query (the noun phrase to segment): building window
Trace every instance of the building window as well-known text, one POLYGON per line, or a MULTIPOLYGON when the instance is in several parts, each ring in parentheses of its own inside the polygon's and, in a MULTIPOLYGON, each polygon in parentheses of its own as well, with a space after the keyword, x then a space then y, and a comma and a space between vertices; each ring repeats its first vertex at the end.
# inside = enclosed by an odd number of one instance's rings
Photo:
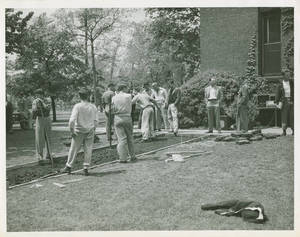
POLYGON ((261 47, 262 45, 262 74, 267 76, 268 75, 276 75, 280 74, 281 70, 281 33, 280 14, 280 10, 275 10, 264 12, 262 14, 262 42, 261 47))

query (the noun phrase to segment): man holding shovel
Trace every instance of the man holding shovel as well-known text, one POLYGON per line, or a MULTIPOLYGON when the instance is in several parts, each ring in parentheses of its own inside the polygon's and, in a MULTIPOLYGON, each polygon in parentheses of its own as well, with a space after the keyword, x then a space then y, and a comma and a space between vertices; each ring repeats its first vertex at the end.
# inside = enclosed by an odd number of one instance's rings
POLYGON ((65 168, 61 170, 61 172, 70 174, 72 165, 74 162, 82 144, 83 144, 84 154, 84 161, 83 165, 84 169, 84 174, 88 176, 88 168, 90 164, 91 160, 92 152, 92 148, 94 141, 94 136, 96 128, 98 122, 97 115, 97 109, 95 105, 88 102, 88 98, 89 94, 87 90, 83 89, 79 89, 79 94, 81 102, 76 104, 73 108, 71 116, 69 122, 69 126, 72 137, 70 151, 69 149, 68 159, 65 168))
POLYGON ((103 104, 105 109, 104 109, 106 121, 106 131, 107 139, 110 143, 112 139, 112 130, 113 120, 113 116, 111 112, 111 102, 112 98, 115 94, 115 87, 113 83, 109 83, 108 86, 107 91, 105 91, 102 97, 103 104))
POLYGON ((32 107, 33 119, 36 119, 35 130, 35 135, 36 151, 39 164, 42 164, 47 163, 47 159, 51 159, 52 162, 52 156, 50 147, 51 119, 49 116, 51 107, 50 101, 48 100, 44 97, 44 93, 42 89, 37 89, 35 93, 37 97, 36 98, 33 102, 32 107), (45 158, 44 154, 44 151, 45 145, 46 143, 47 153, 45 158))

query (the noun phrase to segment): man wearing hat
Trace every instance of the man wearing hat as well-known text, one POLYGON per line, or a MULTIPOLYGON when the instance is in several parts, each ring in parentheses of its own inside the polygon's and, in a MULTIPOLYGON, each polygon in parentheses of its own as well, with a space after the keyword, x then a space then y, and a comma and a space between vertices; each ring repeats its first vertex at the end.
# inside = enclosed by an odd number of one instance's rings
POLYGON ((50 147, 51 141, 50 143, 51 137, 51 119, 49 115, 50 115, 51 105, 51 101, 45 97, 44 91, 42 89, 38 89, 35 91, 36 97, 32 104, 32 111, 33 117, 36 121, 35 126, 35 136, 36 150, 37 156, 39 163, 42 163, 49 159, 51 154, 50 147), (46 157, 44 156, 44 152, 46 139, 48 139, 49 149, 45 149, 47 150, 46 157))
POLYGON ((124 83, 120 83, 117 87, 117 93, 112 98, 112 109, 114 116, 114 126, 118 141, 117 149, 120 161, 120 163, 127 163, 129 157, 132 162, 136 160, 133 143, 133 126, 131 114, 132 110, 132 95, 125 92, 127 87, 124 83))
POLYGON ((291 127, 292 131, 292 135, 294 135, 294 84, 292 79, 290 79, 290 73, 286 70, 285 69, 282 73, 283 79, 277 87, 276 89, 275 102, 281 110, 281 116, 283 133, 281 134, 286 137, 286 131, 287 127, 291 127))
POLYGON ((146 142, 152 140, 150 139, 154 137, 154 105, 156 106, 159 111, 159 108, 156 102, 150 95, 151 95, 151 91, 149 85, 149 83, 145 83, 143 86, 144 90, 143 92, 138 94, 132 99, 132 103, 135 103, 141 107, 142 111, 142 125, 141 123, 142 138, 143 142, 146 142))
POLYGON ((108 86, 107 91, 105 91, 102 97, 103 107, 104 105, 104 111, 106 119, 106 130, 107 140, 109 141, 111 140, 112 130, 113 119, 113 115, 110 110, 112 97, 115 95, 115 87, 113 83, 109 83, 108 86))
POLYGON ((76 104, 73 108, 69 122, 69 126, 72 137, 71 146, 69 151, 68 158, 65 168, 61 171, 64 172, 71 173, 71 168, 76 158, 76 156, 82 144, 83 144, 84 154, 84 161, 83 166, 85 175, 88 175, 88 168, 91 162, 92 151, 92 147, 94 142, 94 135, 98 120, 97 115, 97 110, 96 106, 88 101, 89 96, 89 92, 85 89, 80 89, 79 94, 81 102, 76 104))
POLYGON ((163 88, 158 86, 158 85, 156 82, 152 84, 152 92, 151 97, 155 100, 157 104, 160 109, 160 112, 159 110, 155 110, 155 116, 156 126, 157 130, 161 130, 161 125, 162 121, 160 120, 163 120, 165 130, 166 129, 168 129, 167 112, 165 107, 166 107, 167 96, 168 96, 166 89, 163 88))

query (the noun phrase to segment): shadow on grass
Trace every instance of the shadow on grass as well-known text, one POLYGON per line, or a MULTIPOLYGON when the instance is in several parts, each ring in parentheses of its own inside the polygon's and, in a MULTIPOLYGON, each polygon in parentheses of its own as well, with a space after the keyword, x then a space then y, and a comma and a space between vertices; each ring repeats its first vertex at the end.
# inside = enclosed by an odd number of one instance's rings
POLYGON ((166 137, 157 137, 153 139, 150 141, 146 142, 142 140, 135 141, 138 143, 142 143, 146 144, 149 143, 153 143, 163 141, 165 141, 169 139, 166 137))
POLYGON ((145 161, 153 160, 157 161, 164 160, 162 159, 158 156, 150 156, 152 157, 148 156, 145 156, 143 157, 138 158, 138 161, 136 162, 145 161))
MULTIPOLYGON (((89 172, 89 175, 87 176, 92 177, 102 177, 106 175, 115 174, 125 173, 127 171, 125 170, 111 170, 111 171, 95 172, 89 172)), ((77 175, 84 176, 84 173, 72 173, 72 175, 77 175)))

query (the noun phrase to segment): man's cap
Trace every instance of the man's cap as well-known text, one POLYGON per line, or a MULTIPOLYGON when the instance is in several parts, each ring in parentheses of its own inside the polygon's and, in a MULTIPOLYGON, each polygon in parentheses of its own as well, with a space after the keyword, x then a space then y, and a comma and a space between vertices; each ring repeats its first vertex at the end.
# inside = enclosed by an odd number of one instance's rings
POLYGON ((84 88, 79 89, 79 93, 78 91, 79 94, 84 94, 85 95, 89 94, 88 90, 84 88))
POLYGON ((44 91, 40 88, 35 90, 35 94, 40 95, 44 94, 44 91))
POLYGON ((151 84, 153 85, 152 86, 154 87, 158 85, 159 84, 155 82, 151 84))

